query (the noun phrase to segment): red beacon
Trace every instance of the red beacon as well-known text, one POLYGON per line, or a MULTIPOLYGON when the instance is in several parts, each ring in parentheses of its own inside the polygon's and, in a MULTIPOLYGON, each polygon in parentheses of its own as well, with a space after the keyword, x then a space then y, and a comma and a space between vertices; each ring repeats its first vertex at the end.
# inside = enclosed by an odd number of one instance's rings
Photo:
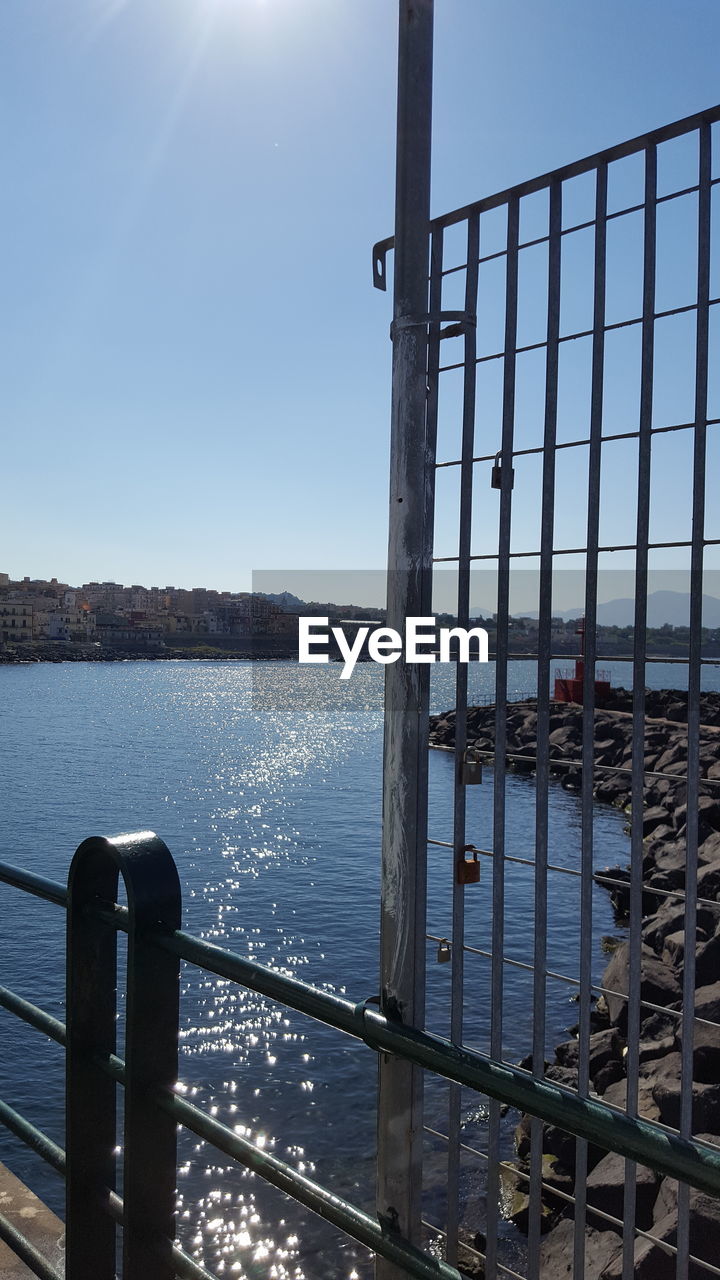
MULTIPOLYGON (((557 668, 554 689, 554 699, 559 702, 583 704, 583 686, 585 662, 585 617, 579 619, 576 634, 580 636, 580 658, 576 659, 574 672, 557 668)), ((596 669, 596 678, 594 682, 595 705, 601 706, 611 696, 611 687, 610 672, 596 669)))

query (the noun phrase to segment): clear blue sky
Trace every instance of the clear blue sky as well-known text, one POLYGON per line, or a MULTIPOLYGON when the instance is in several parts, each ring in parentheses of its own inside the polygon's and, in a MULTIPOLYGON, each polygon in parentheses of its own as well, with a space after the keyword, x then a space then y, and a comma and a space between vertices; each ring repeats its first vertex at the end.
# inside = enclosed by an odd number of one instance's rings
MULTIPOLYGON (((390 296, 372 290, 370 246, 393 231, 396 5, 392 0, 5 0, 0 9, 0 128, 3 164, 0 210, 0 415, 3 423, 0 569, 18 575, 248 589, 252 568, 366 568, 385 561, 390 371, 390 296)), ((435 214, 707 106, 719 97, 720 6, 716 0, 617 0, 437 0, 433 206, 435 214)))

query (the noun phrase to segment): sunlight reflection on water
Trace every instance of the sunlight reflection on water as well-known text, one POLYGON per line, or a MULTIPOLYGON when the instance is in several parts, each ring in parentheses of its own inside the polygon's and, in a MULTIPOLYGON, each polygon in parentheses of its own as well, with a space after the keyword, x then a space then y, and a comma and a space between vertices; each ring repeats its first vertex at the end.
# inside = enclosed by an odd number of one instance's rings
MULTIPOLYGON (((351 682, 339 683, 337 668, 210 662, 72 664, 0 669, 5 732, 0 739, 0 766, 8 784, 1 857, 64 880, 72 850, 89 833, 152 828, 171 846, 183 884, 185 929, 290 975, 359 1000, 377 992, 383 674, 374 666, 358 667, 351 682)), ((182 970, 181 1076, 189 1097, 253 1142, 373 1212, 376 1058, 364 1045, 187 964, 182 970)), ((180 1135, 179 1233, 184 1245, 217 1274, 255 1280, 365 1280, 372 1272, 365 1252, 187 1132, 180 1135)), ((31 959, 38 904, 13 898, 14 913, 6 920, 4 979, 54 1012, 62 1007, 63 922, 57 912, 43 934, 46 963, 41 974, 31 959)), ((44 1087, 26 1079, 28 1055, 21 1035, 0 1064, 0 1089, 44 1127, 57 1134, 61 1127, 61 1064, 36 1051, 44 1087)), ((480 957, 468 956, 466 1040, 479 1048, 488 1047, 488 966, 480 957)), ((573 863, 579 847, 579 802, 555 786, 550 801, 557 862, 573 863)), ((530 1047, 528 989, 524 974, 508 977, 506 1054, 519 1057, 530 1047)), ((430 790, 433 835, 447 840, 452 816, 452 757, 431 752, 430 790)), ((527 921, 533 907, 529 879, 513 869, 506 950, 522 959, 530 941, 527 921)), ((509 851, 522 850, 535 813, 532 779, 508 777, 509 851)), ((576 919, 575 882, 555 885, 548 946, 573 965, 568 925, 576 919)), ((430 933, 448 934, 451 885, 444 851, 433 851, 429 870, 430 933)), ((449 967, 435 964, 431 943, 428 974, 428 1026, 448 1034, 449 967)), ((622 814, 597 810, 599 855, 604 863, 623 856, 622 814)), ((467 895, 467 941, 488 946, 489 898, 483 888, 467 895)), ((476 843, 491 840, 492 787, 489 780, 470 798, 469 822, 476 843)), ((548 1042, 563 1037, 567 1021, 575 1021, 566 990, 548 992, 548 1042)), ((488 1113, 475 1094, 465 1097, 463 1138, 482 1149, 488 1113)), ((443 1156, 430 1145, 428 1203, 443 1205, 443 1156)), ((447 1089, 437 1080, 427 1084, 428 1123, 444 1126, 447 1089)), ((531 693, 534 671, 528 664, 512 663, 510 697, 531 693)), ((434 710, 451 707, 453 671, 435 672, 434 710)), ((614 930, 608 902, 597 897, 597 936, 614 930)), ((479 1172, 468 1173, 470 1225, 483 1188, 479 1172)), ((492 671, 472 672, 479 693, 490 695, 492 671)), ((49 1181, 39 1189, 57 1204, 57 1187, 49 1181)), ((37 1165, 27 1163, 27 1178, 38 1187, 37 1165)))

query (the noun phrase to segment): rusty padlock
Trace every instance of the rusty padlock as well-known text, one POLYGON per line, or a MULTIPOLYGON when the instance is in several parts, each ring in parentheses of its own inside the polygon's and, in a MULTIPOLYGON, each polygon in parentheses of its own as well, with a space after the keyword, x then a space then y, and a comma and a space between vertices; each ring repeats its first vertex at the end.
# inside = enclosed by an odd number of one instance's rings
POLYGON ((439 942, 437 954, 437 963, 448 963, 451 958, 451 949, 449 941, 445 938, 441 938, 439 942))
POLYGON ((463 851, 463 855, 467 852, 472 852, 473 856, 472 860, 467 860, 464 856, 462 861, 456 862, 456 879, 459 884, 472 884, 480 882, 480 865, 478 859, 478 851, 471 846, 466 846, 463 851))
POLYGON ((468 748, 464 755, 462 767, 462 781, 464 785, 476 785, 482 783, 482 763, 474 748, 468 748))

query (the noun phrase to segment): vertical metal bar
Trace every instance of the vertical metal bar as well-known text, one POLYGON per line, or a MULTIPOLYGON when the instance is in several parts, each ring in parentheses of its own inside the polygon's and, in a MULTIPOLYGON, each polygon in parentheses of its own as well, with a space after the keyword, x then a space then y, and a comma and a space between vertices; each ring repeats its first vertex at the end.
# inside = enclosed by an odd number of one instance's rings
MULTIPOLYGON (((68 902, 68 1205, 68 1280, 115 1274, 114 1231, 112 1238, 112 1264, 107 1273, 97 1267, 95 1235, 81 1242, 78 1230, 107 1217, 107 1196, 96 1178, 90 1187, 83 1178, 83 1162, 88 1156, 92 1167, 109 1166, 115 1144, 114 1084, 109 1110, 113 1123, 112 1145, 108 1156, 109 1120, 93 1105, 90 1120, 100 1119, 101 1142, 88 1129, 87 1102, 80 1091, 91 1054, 106 1046, 93 1040, 106 1003, 114 1012, 115 936, 111 956, 105 935, 116 931, 97 922, 87 908, 97 900, 116 901, 119 872, 127 889, 129 916, 126 1018, 123 1189, 123 1280, 174 1280, 175 1270, 167 1245, 175 1237, 176 1127, 174 1118, 149 1101, 154 1090, 173 1087, 177 1079, 179 1008, 179 958, 151 946, 150 936, 159 929, 173 930, 180 927, 180 887, 174 862, 165 844, 150 832, 110 839, 95 837, 81 843, 70 868, 68 902), (97 939, 102 942, 102 982, 106 982, 112 969, 113 983, 103 991, 94 975, 85 968, 88 958, 98 953, 97 939), (83 1192, 89 1195, 90 1205, 82 1203, 83 1192)), ((102 1267, 109 1266, 109 1234, 103 1229, 102 1267)))
MULTIPOLYGON (((433 26, 433 0, 399 0, 399 38, 391 460, 387 623, 402 632, 408 616, 425 616, 432 604, 428 496, 430 458, 426 431, 428 288, 433 26)), ((386 668, 381 897, 381 1007, 385 1015, 420 1026, 424 1019, 428 729, 429 725, 429 667, 406 663, 402 659, 386 668)), ((422 1169, 422 1073, 409 1063, 381 1054, 379 1074, 377 1207, 381 1222, 398 1227, 412 1242, 419 1243, 422 1169)), ((378 1261, 375 1274, 384 1280, 400 1275, 395 1266, 378 1261)))
MULTIPOLYGON (((644 261, 638 475, 638 498, 635 566, 635 597, 634 620, 631 803, 631 843, 628 1006, 627 1012, 626 1107, 629 1115, 636 1116, 638 1099, 641 961, 641 946, 645 720, 645 688, 649 526, 655 308, 657 157, 655 146, 649 145, 645 154, 644 229, 644 261)), ((623 1280, 632 1280, 634 1273, 636 1186, 636 1162, 627 1161, 624 1202, 623 1280)))
MULTIPOLYGON (((427 409, 427 449, 428 463, 426 471, 426 504, 427 518, 426 533, 427 543, 426 550, 428 563, 432 564, 436 472, 435 468, 440 390, 440 378, 439 373, 441 346, 440 336, 441 328, 440 315, 442 307, 443 275, 444 231, 442 227, 437 227, 432 230, 430 260, 430 288, 429 303, 432 319, 429 325, 428 334, 427 409)), ((434 575, 431 567, 431 601, 434 601, 434 575)), ((450 1191, 448 1186, 448 1198, 445 1205, 449 1204, 450 1191)))
MULTIPOLYGON (((508 634, 510 569, 509 562, 512 501, 512 460, 515 408, 518 283, 519 200, 515 195, 508 202, 505 335, 504 340, 503 408, 501 460, 502 464, 498 548, 498 569, 495 702, 495 754, 493 788, 493 886, 491 984, 491 1056, 499 1060, 503 1057, 503 1025, 505 901, 504 871, 505 843, 505 761, 507 745, 508 634)), ((486 1254, 486 1280, 495 1280, 497 1273, 497 1221, 499 1200, 500 1126, 500 1106, 491 1100, 489 1117, 486 1254)))
MULTIPOLYGON (((548 815, 549 761, 550 674, 553 578, 553 549, 559 344, 562 205, 562 185, 555 180, 549 188, 549 240, 547 333, 540 561, 537 690, 535 866, 534 883, 533 1037, 533 1075, 543 1079, 546 1020, 548 815)), ((531 1122, 529 1241, 529 1277, 533 1280, 539 1275, 542 1191, 542 1120, 534 1116, 531 1122)))
MULTIPOLYGON (((596 178, 593 329, 591 391, 585 606, 581 806, 580 960, 578 1090, 580 1097, 589 1096, 589 1050, 592 972, 592 923, 594 831, 594 753, 595 671, 597 652, 598 545, 599 535, 606 299, 607 187, 607 166, 606 162, 598 167, 596 178)), ((584 1280, 585 1266, 586 1183, 588 1143, 578 1138, 576 1145, 574 1267, 573 1280, 584 1280)))
MULTIPOLYGON (((680 1131, 683 1138, 692 1136, 692 1091, 693 1069, 696 915, 697 907, 699 755, 704 543, 708 374, 711 210, 711 127, 704 123, 699 131, 698 260, 693 481, 690 583, 690 623, 687 726, 688 734, 685 915, 684 924, 685 945, 684 952, 680 1131)), ((689 1184, 680 1182, 678 1188, 677 1280, 687 1280, 689 1247, 689 1184)))
POLYGON ((66 1180, 66 1236, 65 1259, 67 1280, 115 1280, 116 1228, 105 1207, 108 1192, 116 1187, 115 1153, 116 1133, 115 1084, 92 1062, 93 1052, 114 1053, 116 1045, 116 958, 117 936, 113 928, 83 911, 97 897, 112 901, 116 898, 117 870, 103 863, 84 876, 80 884, 75 884, 72 869, 70 874, 67 921, 66 1180))
MULTIPOLYGON (((463 764, 467 740, 468 670, 467 664, 456 662, 456 698, 454 796, 454 855, 452 899, 452 962, 451 1022, 450 1037, 455 1044, 462 1044, 463 1032, 464 958, 464 884, 459 881, 458 866, 463 863, 466 840, 466 789, 463 777, 463 764)), ((470 608, 470 561, 472 526, 473 462, 476 386, 476 325, 468 321, 465 326, 464 349, 463 419, 462 428, 459 528, 457 626, 468 628, 470 608)), ((454 1266, 457 1262, 457 1251, 459 1220, 459 1195, 461 1087, 452 1083, 449 1092, 448 1193, 446 1260, 454 1266)), ((479 216, 473 214, 468 222, 465 312, 468 317, 474 316, 477 303, 479 244, 479 216)))
POLYGON ((121 868, 127 889, 130 918, 128 945, 127 1003, 125 1047, 126 1074, 124 1129, 124 1280, 142 1280, 152 1273, 153 1280, 173 1280, 176 1271, 168 1252, 158 1258, 159 1246, 175 1237, 176 1129, 172 1117, 147 1100, 156 1089, 175 1087, 178 1071, 179 1004, 179 960, 151 945, 151 935, 159 929, 175 930, 181 927, 181 893, 175 864, 165 844, 157 838, 124 838, 114 843, 122 854, 121 868))

